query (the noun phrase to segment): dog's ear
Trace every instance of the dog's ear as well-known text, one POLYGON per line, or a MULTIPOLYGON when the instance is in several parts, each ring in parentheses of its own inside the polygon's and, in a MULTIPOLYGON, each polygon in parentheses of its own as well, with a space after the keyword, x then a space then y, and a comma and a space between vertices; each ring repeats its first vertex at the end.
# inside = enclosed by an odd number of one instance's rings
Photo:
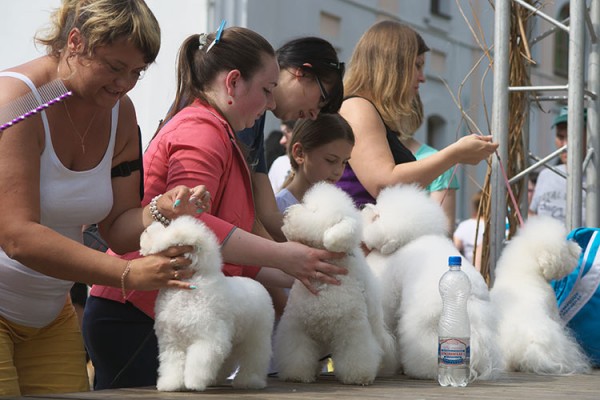
POLYGON ((346 252, 357 246, 360 242, 360 223, 354 218, 348 217, 344 217, 341 221, 326 230, 323 235, 323 244, 325 248, 330 251, 341 252, 346 252))
POLYGON ((400 243, 396 240, 389 240, 382 245, 380 249, 380 252, 385 255, 390 254, 394 252, 400 247, 400 243))
POLYGON ((380 217, 379 213, 375 205, 371 204, 365 204, 363 210, 362 208, 361 213, 365 226, 374 222, 380 217))
POLYGON ((544 278, 549 281, 553 280, 560 279, 571 273, 578 263, 581 249, 577 243, 570 241, 566 243, 562 244, 557 248, 549 249, 540 253, 537 258, 537 261, 540 266, 544 278))
POLYGON ((305 208, 304 204, 300 203, 289 206, 285 211, 283 217, 283 225, 281 229, 283 233, 287 240, 293 241, 298 239, 297 236, 298 235, 297 231, 294 227, 298 222, 296 221, 302 221, 303 217, 307 212, 305 208))
POLYGON ((573 265, 578 263, 581 256, 581 254, 583 250, 582 249, 575 241, 569 240, 568 246, 568 250, 569 256, 572 260, 573 265))
POLYGON ((375 224, 380 217, 377 209, 375 205, 371 204, 365 204, 361 212, 361 217, 363 222, 363 226, 362 239, 365 244, 370 250, 376 247, 380 247, 376 244, 381 240, 381 229, 378 229, 375 224))
POLYGON ((140 238, 140 249, 139 251, 141 256, 147 256, 148 254, 150 240, 152 240, 147 236, 149 236, 146 230, 144 230, 141 235, 140 238))
POLYGON ((396 249, 390 251, 388 243, 386 241, 387 238, 383 224, 383 221, 380 221, 380 213, 376 206, 372 204, 366 204, 361 211, 362 218, 364 226, 362 234, 362 238, 365 245, 371 250, 375 249, 385 254, 389 254, 396 249), (384 253, 385 249, 386 253, 384 253))
POLYGON ((160 233, 166 229, 160 222, 154 222, 146 228, 143 232, 140 237, 140 254, 144 256, 157 252, 153 250, 153 244, 160 233))

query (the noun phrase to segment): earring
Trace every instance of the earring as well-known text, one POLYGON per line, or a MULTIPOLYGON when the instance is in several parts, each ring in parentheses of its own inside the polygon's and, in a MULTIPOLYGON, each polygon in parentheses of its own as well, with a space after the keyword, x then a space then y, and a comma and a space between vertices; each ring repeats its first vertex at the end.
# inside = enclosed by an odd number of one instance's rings
POLYGON ((229 104, 227 105, 232 105, 233 104, 233 100, 231 99, 229 99, 227 103, 229 104))

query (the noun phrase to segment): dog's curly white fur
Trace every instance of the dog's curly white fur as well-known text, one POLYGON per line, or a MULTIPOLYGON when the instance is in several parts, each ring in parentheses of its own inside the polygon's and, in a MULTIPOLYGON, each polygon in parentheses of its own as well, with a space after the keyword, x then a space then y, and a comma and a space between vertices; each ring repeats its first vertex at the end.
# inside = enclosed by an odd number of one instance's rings
POLYGON ((219 245, 213 232, 201 222, 185 215, 176 219, 166 228, 156 221, 142 234, 140 242, 142 255, 154 254, 175 245, 193 245, 194 251, 187 255, 192 261, 190 268, 196 272, 188 281, 196 286, 197 290, 161 289, 155 305, 156 316, 154 328, 158 339, 159 351, 159 364, 157 389, 162 391, 203 390, 208 386, 223 382, 239 365, 239 370, 232 383, 234 387, 256 389, 265 387, 271 352, 271 336, 273 327, 274 313, 271 299, 264 287, 252 279, 241 277, 226 277, 221 270, 222 262, 219 245))
POLYGON ((290 207, 285 213, 283 231, 288 240, 297 241, 318 248, 347 253, 345 257, 329 262, 346 268, 349 274, 339 276, 342 285, 320 285, 319 295, 313 295, 297 280, 292 287, 287 304, 275 335, 275 362, 280 379, 304 382, 314 382, 321 368, 319 358, 331 352, 335 367, 334 373, 341 382, 348 384, 370 385, 378 373, 389 374, 395 371, 394 341, 384 325, 380 297, 373 278, 360 247, 362 225, 360 214, 347 194, 330 184, 321 183, 314 186, 305 196, 302 203, 290 207))
POLYGON ((559 317, 555 294, 548 282, 554 279, 560 279, 572 271, 577 264, 579 255, 581 250, 577 244, 566 239, 567 233, 563 225, 558 221, 548 217, 539 216, 530 218, 516 236, 507 245, 498 261, 495 271, 495 278, 491 293, 492 300, 498 310, 500 344, 502 348, 507 369, 542 374, 563 374, 584 373, 590 370, 588 360, 559 317))
MULTIPOLYGON (((447 236, 444 212, 440 206, 421 189, 413 185, 399 185, 382 190, 377 199, 377 205, 367 205, 362 212, 364 222, 363 239, 366 246, 372 250, 366 259, 378 278, 382 293, 386 325, 396 334, 398 358, 405 374, 413 378, 428 379, 437 379, 438 321, 443 307, 438 287, 439 278, 448 270, 448 257, 460 254, 447 236)), ((501 369, 499 350, 496 339, 495 328, 496 323, 487 286, 482 276, 464 257, 462 268, 471 281, 471 294, 468 300, 468 311, 471 328, 471 374, 473 379, 492 379, 501 369)))

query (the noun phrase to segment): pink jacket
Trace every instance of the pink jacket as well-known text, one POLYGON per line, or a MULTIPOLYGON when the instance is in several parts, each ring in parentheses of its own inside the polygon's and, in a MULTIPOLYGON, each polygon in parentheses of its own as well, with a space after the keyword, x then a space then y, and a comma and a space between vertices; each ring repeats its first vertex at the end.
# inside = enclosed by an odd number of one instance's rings
MULTIPOLYGON (((144 194, 143 205, 148 204, 153 197, 178 185, 193 187, 203 183, 211 194, 211 212, 200 214, 199 218, 212 229, 221 244, 225 243, 235 227, 251 232, 255 218, 254 205, 249 170, 243 154, 228 123, 214 108, 195 101, 192 105, 182 110, 169 121, 152 141, 144 156, 144 194)), ((154 318, 154 306, 158 291, 129 291, 126 300, 122 296, 121 289, 105 286, 93 285, 90 295, 122 302, 128 301, 148 315, 154 318)), ((256 267, 225 264, 223 270, 225 275, 255 277, 260 269, 256 267)), ((120 256, 126 260, 141 257, 137 251, 120 256)))

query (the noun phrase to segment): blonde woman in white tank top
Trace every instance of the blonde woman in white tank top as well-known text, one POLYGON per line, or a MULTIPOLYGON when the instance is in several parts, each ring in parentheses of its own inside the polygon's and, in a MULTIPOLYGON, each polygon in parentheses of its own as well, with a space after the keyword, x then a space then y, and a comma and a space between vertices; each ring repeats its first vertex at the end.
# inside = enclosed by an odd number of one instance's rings
POLYGON ((77 319, 68 294, 73 282, 94 283, 118 287, 122 289, 154 290, 163 287, 194 289, 180 280, 189 277, 188 260, 182 256, 190 248, 176 247, 158 255, 128 261, 85 247, 82 243, 82 226, 98 222, 102 236, 117 253, 139 249, 139 237, 144 228, 162 215, 168 219, 183 214, 195 214, 207 206, 209 196, 202 185, 191 189, 180 185, 156 200, 153 214, 148 206, 140 208, 139 187, 140 175, 138 170, 128 176, 111 179, 111 168, 140 158, 134 106, 125 94, 134 87, 142 73, 156 57, 160 43, 160 32, 157 21, 142 0, 130 0, 117 3, 110 0, 64 0, 54 16, 52 29, 47 36, 37 40, 48 47, 48 55, 0 73, 0 108, 31 91, 40 99, 35 88, 60 78, 73 94, 65 101, 4 131, 0 140, 0 189, 3 194, 0 216, 0 353, 0 396, 12 396, 80 391, 88 389, 85 356, 77 319))

